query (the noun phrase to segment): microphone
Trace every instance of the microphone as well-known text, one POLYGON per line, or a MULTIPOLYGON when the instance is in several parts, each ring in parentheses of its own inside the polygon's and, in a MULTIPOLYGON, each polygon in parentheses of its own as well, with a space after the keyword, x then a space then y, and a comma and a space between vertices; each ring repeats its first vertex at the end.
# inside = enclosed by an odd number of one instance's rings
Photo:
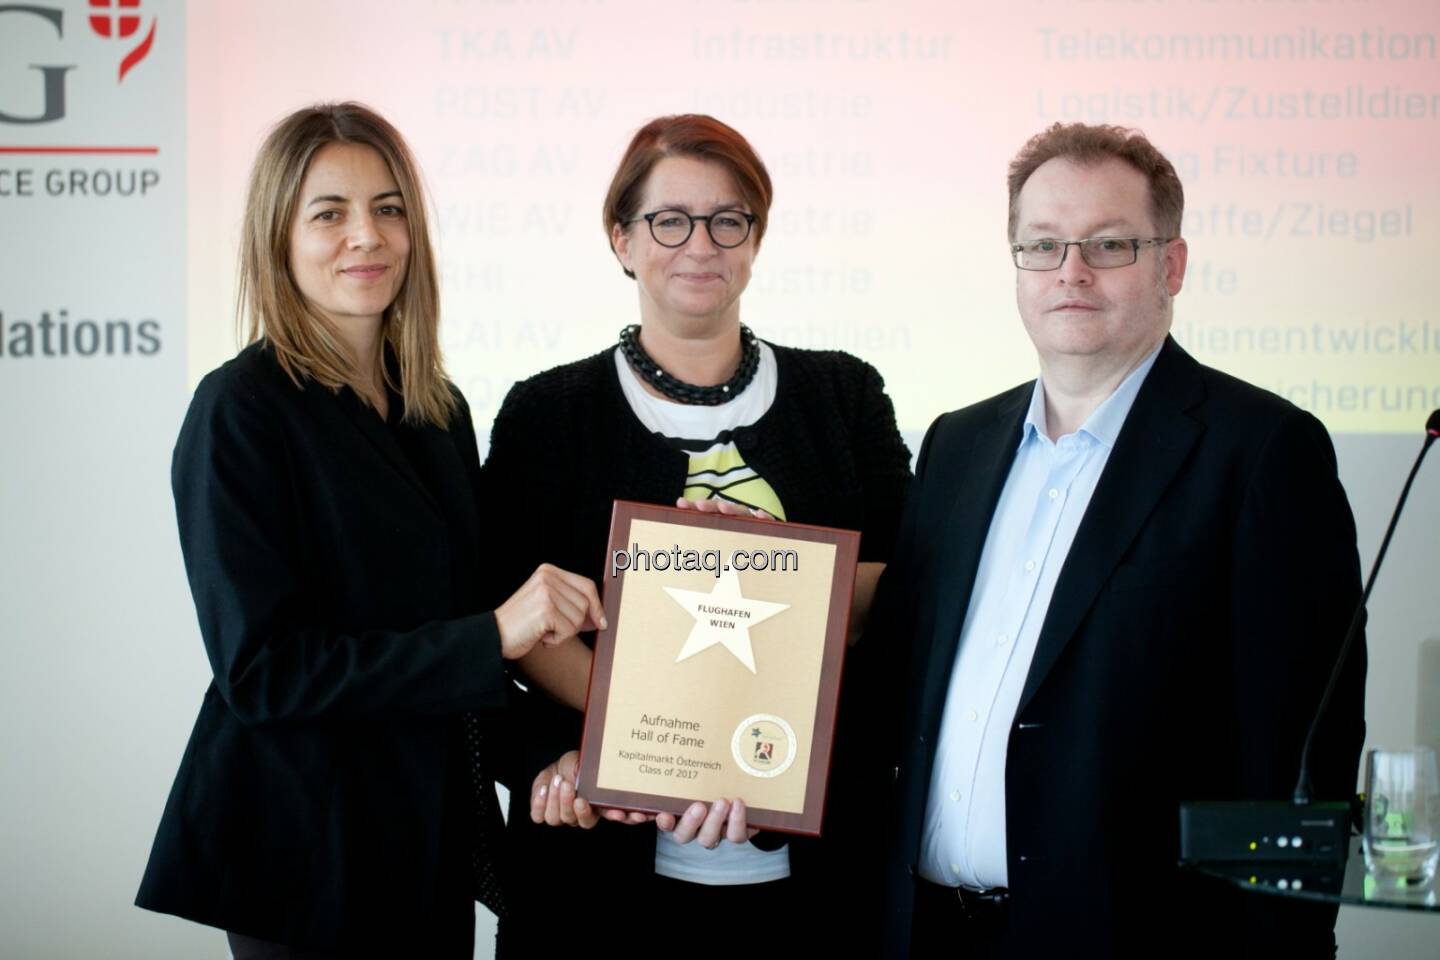
POLYGON ((1425 439, 1405 482, 1353 616, 1320 703, 1307 734, 1301 756, 1300 770, 1293 796, 1294 805, 1305 806, 1311 802, 1311 784, 1308 767, 1312 746, 1320 722, 1327 708, 1354 639, 1364 618, 1367 603, 1414 479, 1427 452, 1440 434, 1440 409, 1436 409, 1427 419, 1425 439))
POLYGON ((1343 860, 1348 853, 1350 803, 1312 803, 1309 762, 1315 736, 1364 618, 1367 604, 1400 515, 1423 459, 1440 434, 1440 408, 1427 418, 1425 439, 1405 482, 1346 633, 1302 749, 1299 773, 1291 803, 1250 801, 1188 802, 1180 804, 1181 862, 1191 864, 1221 862, 1343 860))

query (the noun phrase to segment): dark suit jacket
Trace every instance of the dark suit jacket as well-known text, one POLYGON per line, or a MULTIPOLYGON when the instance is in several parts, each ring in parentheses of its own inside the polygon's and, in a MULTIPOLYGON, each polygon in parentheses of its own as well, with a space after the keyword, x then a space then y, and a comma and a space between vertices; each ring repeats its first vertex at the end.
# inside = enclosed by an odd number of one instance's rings
POLYGON ((466 944, 473 935, 473 889, 466 874, 471 826, 457 734, 462 711, 499 713, 509 692, 494 617, 477 606, 482 531, 475 498, 478 458, 469 413, 463 401, 449 430, 400 424, 398 396, 388 425, 349 392, 291 383, 266 347, 255 345, 205 378, 195 394, 175 449, 173 479, 181 546, 213 675, 166 808, 137 900, 138 905, 272 941, 309 947, 384 952, 389 943, 466 944))
MULTIPOLYGON (((1060 574, 1010 733, 1005 783, 1012 956, 1159 956, 1237 954, 1242 943, 1283 930, 1328 948, 1334 912, 1278 909, 1178 872, 1178 803, 1188 799, 1288 799, 1294 786, 1302 742, 1360 590, 1355 531, 1328 436, 1317 420, 1272 394, 1200 365, 1168 338, 1128 416, 1060 574)), ((866 653, 909 649, 903 676, 893 678, 900 732, 890 771, 891 839, 885 872, 886 953, 902 957, 907 951, 923 817, 944 701, 986 534, 1019 442, 1032 383, 936 420, 924 441, 894 558, 885 575, 866 653)), ((1352 796, 1363 729, 1364 643, 1354 649, 1317 747, 1313 773, 1318 797, 1352 796)), ((1293 940, 1282 954, 1304 955, 1293 940)))

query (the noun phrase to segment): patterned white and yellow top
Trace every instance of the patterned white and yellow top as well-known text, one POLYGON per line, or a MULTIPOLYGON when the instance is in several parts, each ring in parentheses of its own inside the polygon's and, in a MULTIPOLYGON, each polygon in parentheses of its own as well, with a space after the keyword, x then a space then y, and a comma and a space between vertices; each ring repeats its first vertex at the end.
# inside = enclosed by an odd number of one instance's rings
POLYGON ((777 377, 774 353, 767 343, 760 342, 760 361, 754 379, 738 397, 718 406, 700 406, 677 403, 648 393, 617 347, 615 357, 620 383, 630 407, 645 427, 689 455, 689 465, 683 497, 693 500, 722 499, 764 510, 779 519, 785 519, 783 508, 769 483, 746 464, 732 437, 734 429, 755 423, 770 409, 776 394, 777 377))

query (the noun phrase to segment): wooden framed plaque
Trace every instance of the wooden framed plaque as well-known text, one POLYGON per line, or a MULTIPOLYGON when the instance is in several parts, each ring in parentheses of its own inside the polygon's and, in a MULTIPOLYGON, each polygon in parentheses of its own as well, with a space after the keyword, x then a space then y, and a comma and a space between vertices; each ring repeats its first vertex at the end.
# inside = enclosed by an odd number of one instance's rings
POLYGON ((820 832, 860 538, 857 532, 618 501, 613 510, 603 594, 608 628, 597 636, 584 727, 577 792, 592 804, 653 812, 682 813, 692 802, 739 797, 745 801, 751 826, 809 835, 820 832))

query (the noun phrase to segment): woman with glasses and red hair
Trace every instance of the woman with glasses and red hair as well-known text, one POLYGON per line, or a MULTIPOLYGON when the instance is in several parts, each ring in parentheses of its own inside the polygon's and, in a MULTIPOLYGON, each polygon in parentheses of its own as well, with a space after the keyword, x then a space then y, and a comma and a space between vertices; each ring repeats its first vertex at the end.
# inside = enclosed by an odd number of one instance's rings
MULTIPOLYGON (((893 541, 911 470, 890 402, 876 369, 845 352, 799 350, 766 342, 741 323, 740 303, 767 228, 772 196, 770 175, 751 145, 735 130, 708 115, 679 115, 655 119, 637 131, 614 175, 604 206, 604 225, 613 255, 636 286, 639 320, 622 328, 615 346, 514 385, 495 421, 486 470, 490 496, 514 525, 511 551, 496 588, 516 583, 525 567, 541 561, 600 577, 614 499, 745 512, 863 531, 852 624, 862 624, 893 541)), ((837 942, 867 910, 847 910, 848 878, 867 862, 860 848, 843 842, 846 820, 832 798, 824 840, 752 833, 741 796, 697 804, 679 818, 660 815, 657 829, 611 824, 573 795, 574 753, 538 774, 530 796, 513 794, 509 822, 519 880, 516 909, 501 925, 500 955, 527 955, 554 932, 554 917, 544 910, 557 876, 582 896, 565 906, 566 928, 584 950, 608 943, 627 953, 661 951, 691 954, 757 942, 752 931, 763 928, 767 952, 792 942, 811 950, 832 936, 837 942), (597 822, 588 833, 552 829, 547 824, 597 822)), ((532 735, 578 745, 591 659, 590 646, 577 638, 522 658, 519 666, 546 695, 530 697, 532 735)))

